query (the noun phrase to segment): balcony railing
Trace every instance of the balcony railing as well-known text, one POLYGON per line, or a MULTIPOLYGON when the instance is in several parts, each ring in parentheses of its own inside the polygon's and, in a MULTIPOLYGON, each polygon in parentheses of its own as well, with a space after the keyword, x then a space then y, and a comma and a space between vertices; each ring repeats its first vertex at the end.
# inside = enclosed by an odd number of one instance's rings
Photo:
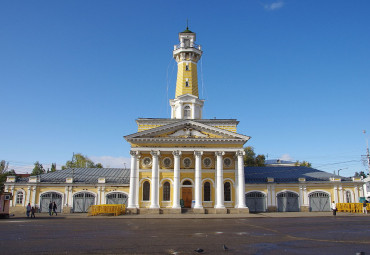
POLYGON ((181 48, 186 48, 184 49, 189 48, 194 48, 200 50, 201 50, 201 45, 200 45, 194 43, 189 45, 191 46, 186 46, 182 43, 181 43, 177 45, 174 45, 174 50, 177 50, 181 48))

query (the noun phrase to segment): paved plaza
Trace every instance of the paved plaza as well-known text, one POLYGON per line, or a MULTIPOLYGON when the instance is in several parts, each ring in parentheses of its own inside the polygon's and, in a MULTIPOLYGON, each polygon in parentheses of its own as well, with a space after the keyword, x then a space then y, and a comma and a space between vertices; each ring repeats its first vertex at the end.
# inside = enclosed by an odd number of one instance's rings
POLYGON ((133 216, 109 217, 90 217, 80 214, 49 217, 40 213, 36 219, 27 219, 23 217, 16 217, 0 220, 0 240, 1 254, 123 254, 198 254, 193 250, 200 248, 204 250, 203 254, 337 254, 355 254, 360 251, 367 251, 370 255, 370 216, 344 214, 334 217, 327 213, 322 214, 266 214, 255 214, 248 217, 220 218, 180 218, 165 219, 158 215, 154 218, 141 218, 133 216), (223 244, 229 247, 228 251, 224 251, 223 244))

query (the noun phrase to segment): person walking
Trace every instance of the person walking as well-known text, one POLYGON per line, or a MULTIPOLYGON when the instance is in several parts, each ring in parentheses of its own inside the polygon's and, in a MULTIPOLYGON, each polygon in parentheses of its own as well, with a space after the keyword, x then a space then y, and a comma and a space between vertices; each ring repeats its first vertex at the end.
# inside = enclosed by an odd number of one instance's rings
POLYGON ((29 218, 31 210, 31 206, 29 202, 26 208, 26 212, 27 218, 29 218))
POLYGON ((367 214, 367 200, 364 200, 363 205, 363 213, 366 214, 367 214))
POLYGON ((31 210, 31 219, 32 217, 35 218, 35 207, 32 207, 31 210))
POLYGON ((337 210, 335 201, 333 201, 331 207, 333 212, 333 216, 337 216, 336 215, 337 210))
POLYGON ((53 215, 55 213, 56 217, 57 215, 57 211, 56 213, 57 207, 57 206, 55 202, 53 202, 53 215))
POLYGON ((52 216, 53 203, 50 201, 49 206, 49 216, 52 216))

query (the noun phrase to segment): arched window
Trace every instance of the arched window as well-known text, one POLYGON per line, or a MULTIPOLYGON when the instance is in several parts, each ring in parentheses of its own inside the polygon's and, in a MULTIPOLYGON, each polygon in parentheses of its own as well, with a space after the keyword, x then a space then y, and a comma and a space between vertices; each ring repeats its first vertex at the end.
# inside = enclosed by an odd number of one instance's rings
POLYGON ((189 180, 185 180, 183 183, 183 185, 192 185, 192 184, 189 180))
POLYGON ((352 203, 351 194, 351 192, 347 190, 345 194, 346 196, 346 203, 352 203))
POLYGON ((225 182, 224 185, 224 201, 231 201, 231 193, 230 184, 229 182, 225 182))
POLYGON ((190 118, 191 116, 191 110, 190 105, 189 107, 188 105, 184 107, 184 118, 190 118))
POLYGON ((170 201, 170 184, 169 182, 165 182, 163 186, 163 201, 170 201))
POLYGON ((211 187, 209 182, 206 182, 204 185, 204 201, 211 201, 211 187))
POLYGON ((150 199, 150 185, 149 181, 145 181, 143 185, 143 200, 145 201, 149 201, 150 199))
POLYGON ((17 192, 16 203, 17 204, 23 204, 23 201, 24 197, 23 192, 17 192))

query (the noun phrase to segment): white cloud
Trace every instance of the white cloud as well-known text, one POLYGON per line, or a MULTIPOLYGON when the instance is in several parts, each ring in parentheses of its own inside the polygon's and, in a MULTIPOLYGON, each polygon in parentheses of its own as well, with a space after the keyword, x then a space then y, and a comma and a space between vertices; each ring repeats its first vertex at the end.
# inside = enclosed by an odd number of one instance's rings
POLYGON ((122 168, 127 167, 125 168, 130 168, 130 158, 121 157, 103 156, 92 156, 88 157, 96 164, 96 163, 100 163, 106 168, 122 168))
POLYGON ((276 1, 278 2, 274 2, 269 4, 264 4, 264 8, 267 10, 272 11, 282 8, 284 6, 284 2, 282 1, 276 1))
POLYGON ((280 160, 289 161, 293 161, 293 158, 288 154, 283 154, 280 158, 280 160))

